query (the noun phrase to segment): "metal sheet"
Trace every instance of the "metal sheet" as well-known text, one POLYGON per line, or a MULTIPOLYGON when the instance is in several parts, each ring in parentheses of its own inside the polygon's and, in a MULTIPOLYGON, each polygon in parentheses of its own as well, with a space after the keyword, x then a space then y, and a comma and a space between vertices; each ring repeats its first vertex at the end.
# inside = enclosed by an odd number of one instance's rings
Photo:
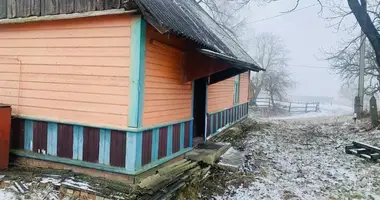
POLYGON ((57 156, 60 157, 73 159, 73 127, 72 125, 62 124, 58 124, 57 131, 57 156))
POLYGON ((179 151, 180 149, 180 124, 175 124, 173 127, 173 137, 172 150, 173 154, 179 151))
POLYGON ((126 132, 122 131, 116 131, 112 130, 111 132, 110 151, 110 163, 112 166, 119 167, 125 167, 126 159, 126 132))
POLYGON ((167 139, 168 135, 167 130, 168 132, 168 127, 162 127, 164 128, 160 128, 159 133, 159 142, 158 159, 163 158, 167 156, 167 139))
POLYGON ((99 134, 100 130, 101 129, 97 128, 84 127, 83 132, 83 160, 89 162, 98 163, 99 159, 99 144, 100 136, 99 134))
POLYGON ((43 154, 47 153, 47 122, 39 121, 34 121, 33 124, 33 152, 35 152, 43 154))
POLYGON ((24 147, 24 125, 25 121, 24 119, 16 118, 12 120, 11 127, 11 148, 14 149, 23 149, 24 147))
POLYGON ((151 162, 152 148, 152 130, 148 130, 150 131, 145 131, 143 132, 142 141, 142 165, 145 165, 150 163, 151 162))

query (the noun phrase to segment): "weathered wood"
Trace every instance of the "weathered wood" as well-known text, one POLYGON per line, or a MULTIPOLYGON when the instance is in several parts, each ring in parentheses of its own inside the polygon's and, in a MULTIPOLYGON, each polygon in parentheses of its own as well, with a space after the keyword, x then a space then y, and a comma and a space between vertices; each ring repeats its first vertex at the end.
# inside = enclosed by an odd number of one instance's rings
POLYGON ((8 0, 7 9, 7 17, 10 18, 15 18, 17 13, 17 5, 16 0, 8 0))
POLYGON ((105 1, 103 0, 96 0, 95 5, 95 9, 98 10, 104 10, 105 8, 105 1))
POLYGON ((43 0, 42 2, 41 15, 50 15, 59 14, 59 0, 43 0))
POLYGON ((87 11, 95 11, 96 9, 96 0, 87 0, 87 11))
POLYGON ((105 9, 117 9, 121 7, 121 0, 105 0, 105 9))
POLYGON ((0 19, 6 18, 7 16, 7 0, 0 0, 0 19))
POLYGON ((33 16, 40 16, 41 14, 41 0, 31 0, 30 7, 30 15, 33 16))
POLYGON ((77 13, 61 15, 40 16, 37 16, 25 18, 7 19, 0 19, 0 24, 13 24, 30 22, 43 21, 49 21, 67 19, 72 19, 90 17, 98 16, 111 15, 123 14, 136 12, 136 10, 133 10, 127 11, 123 9, 114 9, 112 10, 100 11, 96 11, 81 13, 77 13))
POLYGON ((87 0, 76 0, 75 3, 75 12, 79 12, 78 13, 87 11, 88 10, 87 8, 88 4, 87 6, 87 0))
POLYGON ((60 0, 59 11, 60 14, 68 14, 73 13, 75 9, 74 10, 75 4, 75 0, 60 0))
POLYGON ((372 125, 373 127, 377 127, 379 124, 378 117, 378 113, 376 99, 373 95, 370 100, 370 112, 372 125))
POLYGON ((353 145, 358 148, 363 148, 368 149, 374 152, 379 153, 380 153, 380 148, 374 146, 359 142, 355 142, 354 140, 353 145))

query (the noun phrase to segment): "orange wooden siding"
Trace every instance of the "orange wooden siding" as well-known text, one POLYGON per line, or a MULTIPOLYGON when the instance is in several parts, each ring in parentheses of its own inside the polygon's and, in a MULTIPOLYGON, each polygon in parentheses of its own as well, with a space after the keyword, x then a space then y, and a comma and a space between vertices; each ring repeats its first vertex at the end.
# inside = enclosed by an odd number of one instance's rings
POLYGON ((209 113, 219 111, 228 108, 232 107, 234 104, 234 85, 235 77, 233 77, 222 81, 208 86, 207 112, 209 113))
POLYGON ((107 16, 55 21, 8 25, 0 25, 0 102, 13 105, 13 114, 52 120, 83 123, 95 125, 123 127, 127 126, 129 92, 130 38, 131 30, 130 25, 131 17, 120 15, 116 16, 107 16))
POLYGON ((180 80, 181 76, 181 69, 184 57, 184 52, 166 45, 154 43, 150 38, 148 31, 146 53, 145 87, 143 115, 143 126, 150 126, 160 124, 168 123, 185 119, 188 119, 192 117, 191 104, 192 106, 192 87, 191 83, 181 84, 180 80))
POLYGON ((248 102, 249 88, 249 72, 245 72, 245 73, 240 74, 240 84, 239 99, 239 103, 244 103, 248 102))

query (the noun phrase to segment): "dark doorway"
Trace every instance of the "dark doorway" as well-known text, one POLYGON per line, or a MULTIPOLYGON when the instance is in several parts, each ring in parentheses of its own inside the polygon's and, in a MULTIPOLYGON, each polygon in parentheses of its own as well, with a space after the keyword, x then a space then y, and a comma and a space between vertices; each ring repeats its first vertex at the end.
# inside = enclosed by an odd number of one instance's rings
POLYGON ((194 139, 204 141, 205 136, 206 124, 206 99, 207 93, 206 95, 207 89, 207 78, 201 78, 194 81, 194 91, 193 104, 194 128, 193 126, 194 133, 193 135, 194 139))

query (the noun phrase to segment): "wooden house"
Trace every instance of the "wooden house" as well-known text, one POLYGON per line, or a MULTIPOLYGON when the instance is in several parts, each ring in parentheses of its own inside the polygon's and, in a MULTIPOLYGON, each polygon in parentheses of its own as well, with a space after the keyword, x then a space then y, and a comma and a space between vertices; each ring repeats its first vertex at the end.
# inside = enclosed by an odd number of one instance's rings
POLYGON ((12 115, 11 153, 27 161, 32 165, 75 169, 81 172, 88 172, 104 176, 133 176, 178 157, 192 149, 193 138, 200 137, 206 139, 238 121, 247 117, 248 111, 249 72, 262 70, 226 31, 220 28, 194 0, 142 0, 128 1, 120 0, 0 0, 0 103, 12 105, 12 115))

